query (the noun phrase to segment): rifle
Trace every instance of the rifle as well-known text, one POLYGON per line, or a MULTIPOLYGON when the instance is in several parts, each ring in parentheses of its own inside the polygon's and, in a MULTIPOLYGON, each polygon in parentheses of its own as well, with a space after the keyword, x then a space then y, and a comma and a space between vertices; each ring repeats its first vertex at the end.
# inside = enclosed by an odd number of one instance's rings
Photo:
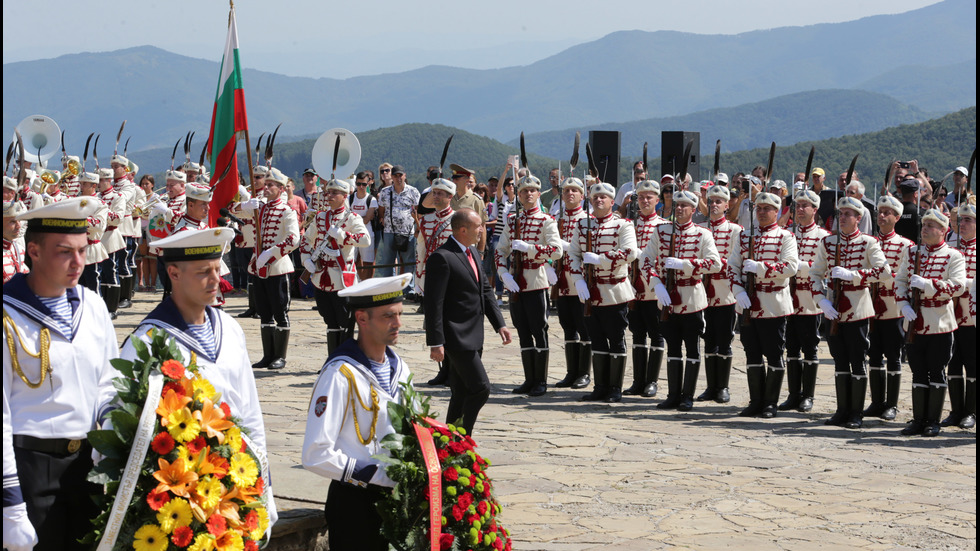
MULTIPOLYGON (((674 191, 675 195, 680 189, 680 187, 686 178, 688 166, 688 162, 690 158, 693 145, 693 141, 689 141, 685 147, 684 154, 680 164, 681 168, 680 172, 675 176, 674 191)), ((671 224, 672 224, 668 255, 669 257, 673 257, 676 253, 676 235, 678 231, 678 226, 676 222, 676 198, 672 198, 671 224)), ((665 278, 664 285, 670 295, 676 288, 676 271, 671 269, 665 269, 665 278)), ((671 307, 661 307, 661 321, 665 321, 669 318, 671 307)))
MULTIPOLYGON (((584 275, 590 294, 590 298, 585 302, 583 315, 590 318, 592 311, 592 300, 591 293, 595 286, 595 281, 594 266, 590 264, 583 264, 583 269, 584 275)), ((586 252, 593 253, 592 215, 586 210, 587 229, 586 242, 586 252)), ((588 163, 588 172, 593 178, 597 177, 598 173, 590 143, 586 143, 586 152, 588 163)), ((588 189, 585 194, 588 198, 588 189)))
MULTIPOLYGON (((511 254, 511 272, 518 286, 524 287, 524 253, 512 249, 511 254)), ((516 198, 514 223, 510 241, 521 238, 521 212, 524 210, 519 195, 516 198)), ((522 131, 520 138, 520 163, 523 168, 527 169, 527 161, 524 136, 522 131)), ((517 300, 518 294, 514 292, 511 296, 512 301, 517 300)), ((516 168, 515 166, 515 190, 518 186, 516 168)), ((528 176, 531 172, 528 168, 528 176)))
MULTIPOLYGON (((750 187, 749 200, 749 210, 750 214, 749 225, 748 260, 754 260, 755 234, 754 206, 750 187)), ((768 184, 771 178, 773 166, 776 145, 774 141, 771 144, 767 165, 767 169, 763 183, 763 193, 768 188, 768 184)), ((753 272, 745 274, 745 286, 747 295, 752 299, 755 299, 756 274, 753 272)), ((751 315, 745 313, 742 317, 742 325, 746 326, 751 324, 751 315)))
MULTIPOLYGON (((831 320, 830 335, 837 335, 839 328, 839 306, 842 293, 842 281, 839 279, 834 279, 832 285, 834 297, 833 306, 838 313, 838 319, 831 320)), ((841 250, 842 233, 839 213, 837 219, 837 236, 835 247, 835 253, 834 266, 840 266, 841 258, 841 250)), ((855 165, 859 155, 855 155, 846 173, 844 189, 848 186, 852 179, 855 165)), ((835 196, 835 209, 837 209, 837 203, 840 190, 840 186, 837 186, 837 190, 835 196)), ((919 259, 917 257, 915 269, 918 270, 919 259)))
MULTIPOLYGON (((803 186, 803 191, 808 190, 807 186, 810 176, 815 150, 815 146, 811 146, 804 175, 803 186)), ((799 227, 797 219, 797 203, 795 195, 793 193, 793 220, 794 234, 798 243, 801 236, 797 231, 799 227)), ((791 296, 795 299, 797 287, 797 280, 795 275, 790 278, 790 286, 791 296)))
MULTIPOLYGON (((894 164, 893 160, 887 167, 883 186, 886 190, 889 186, 892 173, 892 168, 894 164)), ((871 284, 870 288, 872 299, 878 296, 880 288, 880 282, 875 282, 871 284)), ((873 330, 875 327, 876 316, 872 316, 869 321, 869 331, 873 330)), ((876 237, 878 235, 877 224, 873 223, 873 233, 876 237)))
MULTIPOLYGON (((570 167, 569 178, 574 177, 574 170, 578 162, 578 153, 580 142, 580 133, 576 132, 573 149, 570 161, 570 167)), ((567 214, 565 214, 565 207, 561 195, 561 187, 559 193, 559 228, 561 228, 561 220, 563 215, 566 219, 566 224, 571 222, 567 218, 567 214)), ((568 253, 564 253, 560 258, 553 263, 555 268, 556 274, 560 274, 564 269, 565 259, 568 253)), ((557 283, 552 287, 551 294, 552 304, 556 304, 559 297, 559 286, 557 283)), ((573 234, 570 238, 576 238, 573 234)))
MULTIPOLYGON (((635 182, 630 203, 629 216, 633 223, 635 232, 637 236, 637 245, 639 248, 639 237, 637 216, 638 212, 636 183, 635 182)), ((634 289, 636 289, 640 274, 638 257, 631 262, 629 270, 629 280, 634 289)), ((643 169, 645 173, 648 165, 648 142, 644 142, 642 155, 643 169)), ((628 302, 628 309, 631 310, 635 309, 635 300, 628 302)))

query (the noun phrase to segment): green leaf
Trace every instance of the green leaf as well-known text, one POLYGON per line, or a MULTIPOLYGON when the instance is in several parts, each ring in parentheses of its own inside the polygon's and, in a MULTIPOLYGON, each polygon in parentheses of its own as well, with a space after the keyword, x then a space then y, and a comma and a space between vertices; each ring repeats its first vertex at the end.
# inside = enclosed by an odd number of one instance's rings
POLYGON ((109 361, 111 366, 131 380, 134 376, 133 370, 134 366, 134 362, 120 358, 116 358, 109 361))
POLYGON ((116 409, 109 414, 113 425, 113 429, 123 442, 131 442, 135 435, 138 425, 139 420, 132 414, 121 409, 116 409))
POLYGON ((88 439, 91 444, 98 452, 107 457, 111 457, 115 458, 128 456, 128 450, 126 446, 114 430, 93 430, 88 433, 88 439))

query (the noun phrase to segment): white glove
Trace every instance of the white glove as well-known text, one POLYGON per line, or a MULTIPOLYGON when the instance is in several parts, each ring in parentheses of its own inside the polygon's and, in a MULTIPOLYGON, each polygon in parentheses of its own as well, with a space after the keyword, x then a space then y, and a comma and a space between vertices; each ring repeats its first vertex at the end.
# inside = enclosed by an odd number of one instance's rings
POLYGON ((904 318, 910 323, 915 321, 918 316, 911 305, 906 304, 901 307, 901 312, 904 318))
POLYGON ((331 226, 328 231, 328 235, 336 240, 340 240, 344 238, 346 233, 341 227, 331 226))
POLYGON ((819 306, 823 312, 825 317, 830 320, 834 320, 838 318, 839 314, 833 306, 830 300, 824 298, 819 301, 819 306))
POLYGON ((513 240, 511 243, 511 249, 514 251, 525 253, 529 251, 531 247, 528 243, 522 240, 513 240))
POLYGON ((571 245, 570 241, 560 240, 560 245, 563 252, 566 253, 570 251, 571 249, 571 245))
POLYGON ((663 283, 657 283, 654 289, 656 296, 661 308, 668 307, 672 305, 671 299, 669 293, 663 283))
POLYGON ((327 257, 339 257, 341 252, 336 249, 329 248, 325 248, 323 249, 324 255, 322 256, 327 257))
POLYGON ((11 551, 30 551, 38 542, 36 532, 28 517, 25 502, 3 508, 3 518, 2 535, 3 547, 11 551))
POLYGON ((554 268, 550 265, 546 265, 545 270, 547 278, 549 285, 555 285, 558 280, 558 276, 554 268))
POLYGON ((665 269, 680 270, 685 270, 685 260, 673 257, 667 257, 664 261, 664 265, 665 269))
POLYGON ((501 277, 504 286, 508 291, 513 292, 519 292, 520 288, 512 274, 508 273, 504 273, 501 277))
POLYGON ((744 309, 750 309, 752 305, 752 301, 747 292, 743 291, 735 295, 736 302, 740 308, 744 309))
POLYGON ((839 266, 834 266, 831 272, 831 279, 838 279, 843 281, 850 282, 854 279, 857 274, 856 272, 839 266))
POLYGON ((272 248, 263 251, 257 258, 256 263, 256 267, 259 268, 266 266, 272 258, 274 253, 272 248))
POLYGON ((909 286, 913 288, 921 290, 925 290, 927 283, 929 280, 918 275, 911 275, 909 282, 909 286))
POLYGON ((590 294, 587 283, 584 279, 576 281, 575 286, 577 294, 581 302, 587 302, 590 298, 590 294))
POLYGON ((168 209, 163 203, 159 202, 153 205, 150 210, 150 215, 153 217, 164 215, 168 209))
POLYGON ((306 258, 303 262, 303 267, 311 274, 315 273, 318 271, 314 262, 310 258, 306 258))
POLYGON ((243 203, 241 203, 241 207, 246 210, 254 211, 259 209, 261 205, 259 198, 254 197, 243 203))
POLYGON ((589 252, 583 252, 583 263, 593 265, 600 265, 602 261, 601 256, 595 253, 589 252))
POLYGON ((743 273, 753 273, 758 275, 759 269, 765 270, 765 266, 763 263, 755 261, 756 260, 747 259, 743 261, 742 270, 743 273))

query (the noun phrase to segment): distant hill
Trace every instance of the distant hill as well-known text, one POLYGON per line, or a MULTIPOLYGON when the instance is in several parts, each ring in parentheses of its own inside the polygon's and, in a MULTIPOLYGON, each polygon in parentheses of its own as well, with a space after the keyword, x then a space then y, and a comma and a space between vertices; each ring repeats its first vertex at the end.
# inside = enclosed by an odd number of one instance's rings
MULTIPOLYGON (((343 80, 299 78, 246 69, 243 77, 251 127, 269 129, 282 122, 284 135, 306 135, 341 126, 357 132, 415 122, 442 124, 507 141, 523 131, 536 132, 617 121, 629 121, 670 116, 739 105, 815 89, 850 89, 869 81, 881 88, 875 78, 909 66, 928 70, 976 61, 976 4, 969 0, 947 0, 903 14, 874 16, 849 22, 762 30, 733 35, 704 35, 666 31, 622 31, 573 47, 530 65, 487 70, 432 66, 402 73, 357 77, 343 80), (909 31, 921 39, 908 39, 909 31)), ((209 60, 179 56, 156 48, 142 47, 112 52, 72 54, 53 59, 3 64, 3 133, 8 137, 21 118, 38 112, 53 117, 66 130, 70 148, 77 151, 89 131, 112 135, 123 118, 128 120, 134 148, 165 147, 190 129, 204 135, 212 111, 220 52, 202 52, 209 60)), ((922 81, 922 88, 914 91, 918 107, 960 109, 976 102, 962 99, 976 96, 976 78, 935 85, 911 75, 911 81, 922 81)), ((656 4, 648 3, 633 17, 656 17, 656 4)))
POLYGON ((856 86, 858 88, 886 94, 906 103, 911 104, 928 111, 951 111, 976 102, 977 62, 975 58, 966 62, 940 67, 914 66, 904 66, 875 77, 856 86), (942 96, 931 93, 933 88, 941 88, 946 91, 942 96))
MULTIPOLYGON (((560 158, 569 156, 574 132, 579 130, 585 138, 590 130, 621 130, 621 153, 625 156, 639 156, 644 142, 648 142, 650 155, 659 155, 661 150, 661 132, 679 130, 700 132, 702 143, 707 144, 721 138, 723 153, 766 146, 772 141, 789 144, 805 140, 815 140, 877 130, 901 124, 920 122, 935 116, 882 94, 858 90, 821 90, 793 94, 737 107, 713 109, 687 115, 621 123, 612 123, 527 135, 528 148, 539 154, 560 158)), ((515 146, 517 139, 507 143, 515 146)))

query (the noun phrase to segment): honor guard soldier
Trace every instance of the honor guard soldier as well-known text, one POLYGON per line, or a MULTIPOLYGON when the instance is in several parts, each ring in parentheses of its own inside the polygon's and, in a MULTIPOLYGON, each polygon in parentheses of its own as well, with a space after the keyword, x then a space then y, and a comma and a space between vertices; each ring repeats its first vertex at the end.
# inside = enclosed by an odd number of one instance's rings
POLYGON ((937 209, 928 209, 921 219, 921 242, 909 250, 908 256, 903 262, 896 280, 896 291, 903 316, 909 323, 910 341, 907 347, 907 355, 912 374, 912 398, 913 416, 909 426, 902 430, 903 435, 937 436, 940 432, 940 421, 947 387, 945 370, 952 356, 953 332, 957 329, 954 302, 967 286, 966 267, 963 255, 945 242, 944 238, 949 226, 949 219, 937 209))
POLYGON ((315 384, 309 406, 302 456, 304 468, 331 480, 326 501, 325 514, 329 527, 329 548, 334 551, 388 550, 388 544, 381 534, 382 521, 374 504, 395 485, 385 472, 384 463, 374 457, 389 452, 380 445, 383 438, 394 432, 388 412, 388 402, 399 402, 403 384, 410 384, 408 367, 391 347, 397 343, 402 313, 403 290, 412 279, 411 273, 396 276, 374 278, 360 282, 339 292, 347 300, 358 327, 357 339, 345 341, 326 361, 315 384))
POLYGON ((3 286, 3 546, 13 551, 87 549, 76 541, 92 530, 91 520, 98 511, 93 498, 102 490, 85 479, 93 465, 86 433, 97 428, 98 406, 114 394, 110 361, 118 355, 116 335, 104 303, 94 293, 78 285, 85 259, 87 220, 99 206, 93 198, 75 198, 19 214, 20 222, 26 222, 27 255, 32 259, 32 272, 16 275, 3 286))
POLYGON ((590 197, 594 216, 586 216, 578 221, 578 231, 571 243, 571 266, 572 280, 580 300, 585 303, 586 317, 593 350, 594 390, 581 399, 588 401, 617 402, 621 401, 626 359, 625 332, 628 325, 627 314, 628 302, 635 298, 634 290, 628 279, 629 266, 638 255, 634 226, 613 213, 615 189, 612 185, 587 177, 595 183, 590 188, 590 197))
POLYGON ((864 405, 867 388, 866 358, 869 346, 868 331, 870 318, 875 315, 869 285, 880 281, 890 269, 875 237, 862 234, 858 229, 858 222, 866 210, 859 199, 843 196, 837 203, 839 230, 823 239, 811 268, 813 294, 826 318, 833 322, 827 340, 835 366, 835 387, 837 406, 836 412, 824 424, 856 428, 862 427, 864 405), (826 287, 825 280, 831 280, 830 286, 835 293, 832 300, 824 295, 826 287))
POLYGON ((328 354, 333 353, 353 332, 351 314, 347 307, 346 300, 338 295, 339 291, 356 283, 355 248, 368 246, 370 239, 361 217, 349 209, 347 199, 351 190, 348 181, 333 178, 323 185, 322 192, 325 198, 325 209, 317 213, 306 230, 301 247, 301 256, 304 268, 309 274, 314 287, 316 307, 327 327, 327 342, 328 354))
POLYGON ((99 179, 97 173, 81 172, 79 176, 78 197, 86 197, 97 203, 97 209, 88 219, 87 238, 88 244, 86 251, 85 266, 79 284, 98 294, 100 290, 101 265, 109 256, 101 242, 105 231, 109 212, 109 207, 96 196, 98 192, 99 179))
POLYGON ((708 303, 702 279, 704 275, 718 272, 721 268, 720 258, 709 230, 695 225, 691 219, 699 201, 698 196, 689 191, 681 190, 672 194, 674 223, 659 225, 642 254, 641 264, 658 299, 661 309, 668 309, 667 317, 660 326, 667 345, 667 357, 668 395, 664 401, 657 405, 657 409, 691 411, 700 368, 700 339, 705 329, 703 312, 708 303), (685 367, 683 347, 686 351, 687 359, 685 367))
POLYGON ((707 387, 703 393, 697 397, 697 401, 714 401, 718 403, 728 403, 730 399, 729 384, 733 358, 732 342, 736 320, 736 302, 728 272, 728 260, 740 239, 742 227, 726 218, 731 197, 729 189, 723 185, 715 185, 708 189, 707 198, 709 221, 701 225, 710 231, 720 258, 721 269, 703 277, 708 305, 704 312, 705 316, 705 375, 707 387))
POLYGON ((786 330, 786 318, 793 313, 793 304, 788 280, 797 273, 799 262, 796 242, 791 232, 779 227, 777 222, 781 201, 780 197, 772 193, 760 192, 754 200, 755 218, 759 229, 749 232, 742 232, 737 249, 733 251, 728 268, 733 292, 745 319, 740 335, 746 357, 746 370, 750 402, 739 416, 775 417, 785 370, 783 358, 786 330))
POLYGON ((915 244, 910 240, 897 234, 893 228, 902 215, 904 208, 899 200, 891 196, 881 196, 877 205, 878 242, 889 265, 890 273, 883 274, 880 282, 872 284, 871 291, 875 315, 869 331, 869 356, 868 373, 871 401, 864 413, 864 417, 879 417, 885 420, 894 420, 897 414, 898 396, 901 389, 902 349, 905 340, 904 321, 896 300, 894 275, 898 273, 901 263, 908 255, 908 251, 915 244))
POLYGON ((21 225, 16 217, 27 211, 20 201, 3 201, 3 283, 5 284, 16 274, 30 272, 25 262, 25 252, 15 241, 19 234, 21 225))
POLYGON ((120 262, 117 266, 119 270, 121 291, 120 308, 128 308, 132 306, 131 300, 136 280, 134 271, 136 267, 135 259, 138 243, 141 236, 141 227, 137 219, 132 216, 136 205, 145 203, 145 193, 134 183, 135 173, 131 171, 136 165, 124 156, 116 154, 111 158, 111 168, 113 172, 113 187, 125 197, 126 202, 122 221, 119 226, 119 230, 124 238, 126 244, 124 262, 120 262))
MULTIPOLYGON (((428 195, 433 204, 433 211, 425 214, 418 219, 416 241, 415 289, 417 296, 423 296, 426 267, 426 262, 433 252, 443 245, 452 234, 451 220, 454 210, 451 204, 457 189, 455 182, 440 178, 436 178, 432 182, 428 195)), ((439 363, 439 370, 436 376, 427 383, 430 385, 441 385, 448 382, 449 375, 448 360, 439 363)), ((424 304, 418 309, 424 313, 424 304)))
POLYGON ((790 280, 793 304, 793 313, 787 319, 786 344, 786 362, 788 394, 787 399, 779 405, 779 410, 796 410, 807 413, 812 410, 819 361, 817 356, 820 339, 819 329, 823 313, 815 300, 810 272, 819 247, 829 232, 817 223, 817 215, 821 202, 820 194, 812 190, 802 188, 795 196, 793 235, 796 239, 799 262, 797 272, 790 280))
POLYGON ((957 328, 954 333, 954 342, 953 355, 948 368, 948 385, 950 404, 950 415, 942 421, 942 426, 958 426, 965 429, 974 428, 976 421, 976 347, 976 327, 975 316, 971 314, 971 303, 975 305, 974 295, 976 271, 976 205, 965 202, 957 208, 957 240, 950 244, 964 256, 967 282, 961 295, 956 298, 954 312, 957 322, 957 328))
POLYGON ((541 211, 539 205, 541 181, 531 174, 520 179, 518 186, 518 199, 521 207, 509 214, 496 248, 495 257, 497 272, 505 287, 510 293, 510 310, 512 321, 518 333, 525 381, 511 392, 539 396, 546 393, 549 358, 547 293, 550 284, 546 268, 548 261, 556 260, 561 257, 562 251, 557 224, 550 216, 541 211))
POLYGON ((559 321, 563 331, 566 366, 566 376, 554 385, 560 388, 569 387, 575 389, 585 388, 591 382, 590 373, 591 369, 592 349, 582 303, 579 299, 574 288, 571 267, 571 244, 577 235, 579 222, 588 215, 583 205, 585 190, 583 182, 579 178, 569 177, 561 184, 561 197, 564 207, 557 217, 557 222, 563 255, 545 270, 554 270, 556 283, 552 286, 552 301, 557 309, 559 321))
POLYGON ((109 257, 100 263, 100 285, 103 297, 112 319, 116 319, 117 311, 121 296, 120 280, 121 266, 125 264, 125 239, 121 230, 124 219, 126 204, 126 198, 112 186, 113 174, 111 169, 99 168, 96 172, 99 178, 99 192, 97 196, 108 208, 106 227, 101 241, 109 257))
MULTIPOLYGON (((633 385, 622 392, 625 395, 639 395, 645 397, 654 397, 658 390, 658 382, 664 354, 664 340, 660 327, 660 309, 654 289, 648 285, 638 258, 632 262, 630 269, 630 279, 635 291, 636 297, 628 313, 629 326, 632 336, 633 385)), ((660 194, 660 184, 652 180, 638 181, 629 201, 635 201, 638 211, 637 218, 633 221, 637 242, 637 250, 641 251, 646 247, 657 226, 670 223, 656 214, 656 208, 660 194)), ((642 169, 642 163, 634 166, 634 171, 642 169)))
POLYGON ((296 213, 286 203, 283 198, 287 178, 282 172, 271 167, 265 179, 264 196, 267 202, 263 204, 257 197, 236 205, 234 209, 237 216, 252 218, 259 228, 256 251, 249 264, 248 271, 256 277, 256 304, 259 316, 264 357, 252 367, 278 369, 284 368, 290 330, 288 312, 290 298, 288 276, 294 269, 289 255, 299 244, 299 226, 296 213))
POLYGON ((148 314, 123 344, 121 358, 135 362, 137 355, 131 339, 138 339, 147 344, 151 343, 153 330, 165 330, 176 342, 176 346, 185 360, 198 366, 200 375, 210 382, 221 395, 221 400, 228 405, 232 416, 239 419, 249 448, 256 454, 264 480, 270 529, 278 517, 272 494, 267 455, 267 446, 261 408, 243 331, 235 320, 220 310, 210 306, 220 294, 219 284, 223 266, 222 255, 229 250, 234 233, 230 228, 196 229, 189 228, 157 242, 174 285, 173 293, 148 314))

